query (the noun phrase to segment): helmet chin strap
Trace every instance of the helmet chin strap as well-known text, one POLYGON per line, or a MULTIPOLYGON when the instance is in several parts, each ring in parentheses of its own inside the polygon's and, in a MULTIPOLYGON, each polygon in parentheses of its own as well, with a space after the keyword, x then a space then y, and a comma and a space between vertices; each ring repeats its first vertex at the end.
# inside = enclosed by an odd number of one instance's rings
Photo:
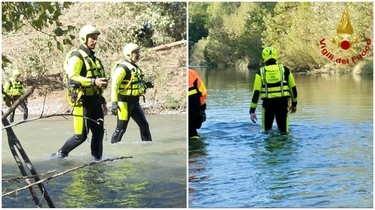
POLYGON ((84 44, 83 44, 85 48, 91 51, 94 51, 94 48, 90 48, 87 44, 87 42, 84 44))
POLYGON ((139 57, 137 58, 138 57, 133 55, 131 58, 131 61, 135 63, 139 61, 139 57))

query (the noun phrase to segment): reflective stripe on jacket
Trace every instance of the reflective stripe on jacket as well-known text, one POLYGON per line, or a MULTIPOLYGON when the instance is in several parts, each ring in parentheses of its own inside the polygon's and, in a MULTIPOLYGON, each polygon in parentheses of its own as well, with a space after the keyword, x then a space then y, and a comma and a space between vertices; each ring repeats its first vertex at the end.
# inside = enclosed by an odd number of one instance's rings
POLYGON ((286 97, 290 97, 290 92, 289 88, 288 83, 284 77, 284 68, 282 64, 274 64, 276 65, 271 65, 262 67, 260 70, 260 74, 262 82, 261 95, 262 98, 273 98, 286 97))
POLYGON ((191 69, 189 69, 189 76, 188 80, 189 84, 189 96, 196 93, 200 92, 201 93, 200 98, 200 105, 202 105, 205 103, 207 96, 207 90, 204 84, 197 73, 197 72, 191 69), (194 84, 196 81, 196 86, 197 88, 195 92, 194 90, 195 84, 194 84))
POLYGON ((201 106, 206 103, 207 93, 206 87, 195 70, 189 69, 189 76, 188 80, 189 84, 188 89, 188 97, 189 95, 188 101, 189 115, 189 119, 193 119, 200 118, 201 116, 200 111, 201 113, 201 106))

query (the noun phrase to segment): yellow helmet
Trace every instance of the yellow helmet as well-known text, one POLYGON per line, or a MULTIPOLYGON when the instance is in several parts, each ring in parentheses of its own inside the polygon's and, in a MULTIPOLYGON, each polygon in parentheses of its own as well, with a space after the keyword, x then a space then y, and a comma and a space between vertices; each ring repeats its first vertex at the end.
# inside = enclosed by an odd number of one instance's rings
POLYGON ((92 34, 96 34, 100 35, 100 33, 97 27, 96 27, 92 25, 87 25, 83 26, 80 30, 79 35, 79 39, 82 44, 85 44, 87 41, 87 35, 92 34))
POLYGON ((20 75, 21 75, 21 72, 17 69, 15 69, 12 74, 13 76, 20 75))
POLYGON ((138 50, 141 48, 137 45, 138 44, 130 43, 125 45, 123 50, 124 56, 128 59, 132 59, 132 52, 136 50, 138 50))
POLYGON ((265 62, 269 60, 269 59, 273 59, 277 60, 277 54, 276 50, 272 47, 267 47, 265 48, 264 48, 262 52, 262 56, 263 62, 265 62))

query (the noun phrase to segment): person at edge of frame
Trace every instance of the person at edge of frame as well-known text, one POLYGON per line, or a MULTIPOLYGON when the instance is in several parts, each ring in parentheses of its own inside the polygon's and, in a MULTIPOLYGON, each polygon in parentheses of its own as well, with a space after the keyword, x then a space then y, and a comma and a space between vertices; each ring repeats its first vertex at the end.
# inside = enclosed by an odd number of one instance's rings
POLYGON ((188 87, 189 105, 188 103, 189 122, 189 126, 188 131, 189 139, 197 139, 201 136, 198 135, 197 129, 201 129, 202 123, 206 121, 206 112, 205 114, 206 106, 206 100, 208 93, 206 88, 203 82, 195 70, 189 68, 188 87))
POLYGON ((103 150, 104 123, 103 119, 107 112, 106 103, 103 93, 107 85, 107 81, 102 63, 95 55, 94 49, 95 49, 100 33, 97 27, 90 25, 85 25, 80 29, 79 38, 81 44, 78 49, 74 49, 67 54, 64 65, 69 94, 68 101, 73 106, 74 135, 68 139, 65 143, 57 152, 52 154, 50 158, 63 158, 67 157, 69 153, 85 141, 90 129, 92 133, 92 136, 90 146, 91 150, 91 154, 95 161, 101 161, 103 150))
POLYGON ((278 56, 276 50, 272 47, 265 47, 262 52, 262 59, 264 64, 256 74, 255 77, 253 92, 250 108, 250 118, 253 123, 256 123, 257 119, 255 112, 260 95, 262 99, 262 130, 265 131, 272 129, 272 125, 275 117, 279 131, 283 134, 289 133, 289 117, 288 113, 295 113, 297 110, 297 90, 295 81, 291 71, 286 67, 281 64, 277 63, 278 56), (291 98, 291 107, 290 105, 290 100, 291 98))

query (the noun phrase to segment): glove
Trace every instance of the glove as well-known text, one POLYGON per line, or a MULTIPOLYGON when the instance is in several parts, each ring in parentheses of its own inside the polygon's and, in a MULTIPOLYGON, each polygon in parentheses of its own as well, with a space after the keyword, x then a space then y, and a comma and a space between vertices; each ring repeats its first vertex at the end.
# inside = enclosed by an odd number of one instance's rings
POLYGON ((154 83, 152 82, 146 82, 146 87, 149 88, 153 88, 154 87, 154 83))
POLYGON ((108 115, 107 114, 107 110, 108 112, 106 105, 107 104, 102 104, 101 107, 102 107, 103 115, 104 116, 108 115))
POLYGON ((201 110, 200 114, 202 119, 202 122, 206 121, 206 112, 205 114, 206 107, 206 103, 205 103, 201 105, 201 110))
POLYGON ((206 103, 205 103, 201 105, 201 110, 204 111, 206 110, 206 105, 207 107, 206 103))
POLYGON ((118 111, 119 107, 117 102, 112 102, 112 104, 111 113, 116 116, 118 115, 118 111))
POLYGON ((205 122, 206 120, 206 115, 205 111, 202 110, 200 113, 202 120, 202 122, 205 122))

